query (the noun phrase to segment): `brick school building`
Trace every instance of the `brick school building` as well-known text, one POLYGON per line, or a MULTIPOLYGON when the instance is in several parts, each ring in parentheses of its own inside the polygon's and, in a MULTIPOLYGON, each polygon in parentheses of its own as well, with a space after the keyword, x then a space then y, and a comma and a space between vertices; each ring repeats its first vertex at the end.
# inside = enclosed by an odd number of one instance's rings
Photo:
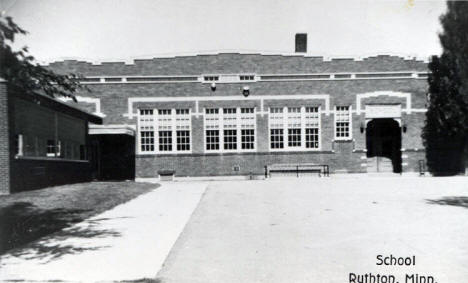
POLYGON ((48 67, 60 73, 74 72, 84 76, 82 81, 92 91, 78 93, 78 107, 103 118, 103 126, 90 125, 89 132, 103 154, 98 170, 101 178, 118 178, 121 171, 125 178, 157 178, 162 171, 175 171, 175 177, 264 175, 265 166, 276 164, 327 164, 331 173, 378 172, 416 172, 426 158, 420 134, 425 120, 427 88, 427 63, 416 59, 384 55, 359 58, 335 58, 313 57, 298 53, 285 55, 220 53, 135 60, 131 63, 119 62, 103 62, 99 64, 72 60, 50 63, 48 67))

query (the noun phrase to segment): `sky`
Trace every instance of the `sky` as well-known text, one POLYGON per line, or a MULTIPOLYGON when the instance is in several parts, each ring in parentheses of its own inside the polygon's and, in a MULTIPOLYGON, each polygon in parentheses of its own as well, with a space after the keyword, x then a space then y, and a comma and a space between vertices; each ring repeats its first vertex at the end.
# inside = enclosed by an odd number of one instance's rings
POLYGON ((41 63, 70 58, 92 61, 111 61, 164 56, 220 52, 247 52, 294 53, 294 35, 299 32, 308 34, 308 55, 329 57, 364 56, 380 54, 393 54, 425 58, 442 52, 437 35, 441 30, 438 17, 445 12, 445 2, 438 0, 424 1, 412 0, 246 0, 51 0, 0 0, 0 9, 30 33, 16 41, 15 46, 28 46, 32 55, 41 63))

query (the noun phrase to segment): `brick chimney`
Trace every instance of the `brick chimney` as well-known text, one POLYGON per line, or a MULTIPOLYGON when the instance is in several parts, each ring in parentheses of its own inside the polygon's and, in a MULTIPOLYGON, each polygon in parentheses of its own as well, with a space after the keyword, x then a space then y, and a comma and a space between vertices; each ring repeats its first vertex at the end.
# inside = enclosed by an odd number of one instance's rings
POLYGON ((297 33, 295 36, 295 52, 298 53, 306 53, 307 51, 307 34, 305 33, 297 33))

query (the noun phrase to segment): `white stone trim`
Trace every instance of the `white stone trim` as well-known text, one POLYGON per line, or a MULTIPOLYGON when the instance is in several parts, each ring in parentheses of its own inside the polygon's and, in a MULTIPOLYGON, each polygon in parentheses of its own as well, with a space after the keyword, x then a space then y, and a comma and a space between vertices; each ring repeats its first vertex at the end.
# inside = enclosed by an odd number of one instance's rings
MULTIPOLYGON (((132 119, 138 114, 133 111, 133 104, 137 102, 195 102, 196 108, 198 108, 197 106, 200 101, 260 101, 261 108, 259 112, 262 116, 266 113, 263 108, 264 100, 272 100, 305 99, 323 99, 325 102, 325 109, 323 112, 328 116, 330 112, 330 95, 326 94, 298 94, 296 95, 251 95, 247 97, 237 96, 205 96, 183 97, 132 97, 128 98, 127 108, 128 112, 122 115, 125 117, 132 119)), ((200 114, 200 109, 196 109, 195 115, 198 117, 200 114)))
POLYGON ((232 83, 240 84, 245 83, 254 83, 259 81, 266 82, 293 81, 301 81, 348 80, 361 80, 404 79, 427 79, 427 77, 419 77, 418 74, 428 74, 428 72, 414 71, 377 71, 375 72, 347 72, 325 73, 302 73, 274 74, 270 73, 260 74, 250 74, 254 76, 254 80, 249 80, 243 81, 238 78, 242 75, 248 75, 246 74, 214 74, 188 75, 110 75, 88 76, 86 78, 91 79, 95 79, 99 80, 95 82, 85 81, 79 82, 82 84, 87 84, 91 85, 96 84, 148 84, 171 83, 201 83, 208 84, 215 83, 217 84, 232 83), (156 80, 158 81, 147 80, 131 81, 130 78, 171 78, 170 80, 156 80), (294 76, 316 76, 325 75, 330 76, 327 78, 294 78, 294 76), (219 81, 205 81, 204 76, 215 76, 219 77, 219 81), (261 79, 262 76, 282 76, 287 78, 277 79, 261 79), (377 75, 381 74, 383 76, 367 77, 356 77, 361 74, 368 74, 377 75), (336 75, 342 75, 344 74, 349 74, 350 78, 337 78, 336 75), (120 81, 105 81, 105 78, 120 78, 120 81), (183 80, 185 78, 190 78, 192 77, 197 78, 194 80, 183 80), (398 74, 412 74, 409 76, 398 76, 398 74), (384 76, 387 74, 397 74, 394 76, 384 76), (178 81, 172 78, 181 78, 182 80, 178 81))
POLYGON ((109 134, 123 134, 132 136, 136 136, 135 135, 136 128, 135 125, 118 124, 100 125, 90 124, 88 134, 92 135, 109 134))
POLYGON ((406 100, 406 106, 405 110, 401 109, 408 114, 411 114, 411 93, 407 93, 391 91, 377 91, 375 92, 364 93, 358 94, 356 96, 356 114, 359 115, 363 112, 365 112, 365 109, 362 109, 361 100, 367 98, 382 96, 392 96, 396 97, 405 98, 406 100))

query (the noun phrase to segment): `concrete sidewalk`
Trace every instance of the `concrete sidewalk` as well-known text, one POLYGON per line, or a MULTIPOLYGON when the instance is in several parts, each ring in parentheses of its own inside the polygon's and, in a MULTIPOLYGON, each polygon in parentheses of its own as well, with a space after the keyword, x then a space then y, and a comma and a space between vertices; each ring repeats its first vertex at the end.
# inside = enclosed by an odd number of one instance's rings
POLYGON ((206 182, 186 182, 182 183, 165 183, 158 189, 119 206, 30 245, 23 249, 10 252, 0 258, 0 281, 20 280, 31 281, 46 281, 57 280, 79 282, 87 282, 121 280, 132 280, 144 278, 154 278, 161 267, 166 257, 200 200, 207 186, 206 182))

